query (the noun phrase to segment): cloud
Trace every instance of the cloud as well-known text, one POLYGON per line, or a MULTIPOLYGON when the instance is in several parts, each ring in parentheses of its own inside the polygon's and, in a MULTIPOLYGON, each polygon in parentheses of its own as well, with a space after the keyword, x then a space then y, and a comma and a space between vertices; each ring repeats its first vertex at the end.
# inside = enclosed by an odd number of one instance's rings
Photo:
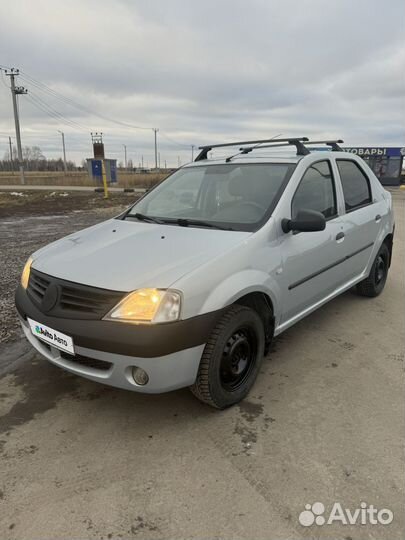
MULTIPOLYGON (((405 6, 401 0, 393 0, 385 8, 379 0, 343 0, 328 3, 323 0, 244 1, 232 0, 198 2, 151 0, 95 0, 63 2, 59 0, 19 0, 0 8, 3 25, 0 37, 1 62, 16 67, 83 106, 83 110, 57 98, 28 78, 19 81, 28 88, 34 102, 21 96, 23 138, 40 136, 43 152, 54 155, 59 154, 56 129, 64 129, 69 135, 71 156, 78 160, 89 155, 90 129, 106 132, 107 151, 121 155, 123 142, 128 145, 137 163, 141 153, 153 156, 153 132, 129 129, 101 118, 93 113, 134 125, 160 128, 160 152, 173 164, 190 157, 190 144, 265 135, 283 134, 343 137, 350 144, 404 144, 404 76, 405 42, 401 25, 396 22, 404 17, 405 6), (65 125, 38 108, 38 98, 83 128, 65 125)), ((12 131, 11 101, 7 88, 0 84, 0 133, 12 131)))

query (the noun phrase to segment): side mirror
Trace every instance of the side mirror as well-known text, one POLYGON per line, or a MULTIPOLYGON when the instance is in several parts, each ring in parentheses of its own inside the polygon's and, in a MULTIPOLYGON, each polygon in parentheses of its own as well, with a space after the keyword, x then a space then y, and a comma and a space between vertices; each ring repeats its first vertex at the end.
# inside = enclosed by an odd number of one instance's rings
POLYGON ((295 219, 283 219, 281 223, 282 228, 283 232, 287 233, 291 231, 307 232, 324 230, 326 226, 326 221, 324 215, 320 212, 314 210, 310 210, 302 209, 304 210, 299 210, 295 219))

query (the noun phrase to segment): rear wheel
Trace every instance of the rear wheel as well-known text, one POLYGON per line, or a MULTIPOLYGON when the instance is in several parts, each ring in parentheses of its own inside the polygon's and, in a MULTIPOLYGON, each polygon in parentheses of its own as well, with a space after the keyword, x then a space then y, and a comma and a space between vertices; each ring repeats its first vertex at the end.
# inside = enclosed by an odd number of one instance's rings
POLYGON ((205 347, 200 364, 196 380, 191 390, 198 399, 216 408, 223 409, 241 401, 248 393, 253 385, 259 371, 264 352, 265 336, 262 321, 256 312, 246 306, 233 305, 228 309, 212 332, 205 347))
POLYGON ((359 295, 370 297, 376 297, 381 293, 385 285, 388 274, 390 255, 387 245, 383 243, 375 259, 368 277, 355 286, 359 295))

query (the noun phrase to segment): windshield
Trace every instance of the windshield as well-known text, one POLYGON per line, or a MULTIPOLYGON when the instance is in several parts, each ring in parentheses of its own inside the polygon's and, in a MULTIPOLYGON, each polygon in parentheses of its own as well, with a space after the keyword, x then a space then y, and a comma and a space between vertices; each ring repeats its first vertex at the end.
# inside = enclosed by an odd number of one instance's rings
POLYGON ((133 218, 145 221, 171 223, 183 226, 204 226, 246 231, 254 231, 267 220, 274 208, 295 166, 291 164, 252 164, 210 165, 187 167, 179 170, 161 183, 132 207, 123 218, 133 218))

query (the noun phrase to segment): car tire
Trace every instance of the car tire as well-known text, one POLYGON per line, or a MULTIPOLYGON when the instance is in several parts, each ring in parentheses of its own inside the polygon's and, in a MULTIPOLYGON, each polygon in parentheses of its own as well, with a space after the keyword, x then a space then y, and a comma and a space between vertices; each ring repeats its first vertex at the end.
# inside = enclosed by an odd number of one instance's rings
POLYGON ((381 293, 385 285, 388 274, 390 255, 387 245, 383 243, 373 263, 369 276, 364 280, 357 284, 356 289, 359 295, 369 297, 376 297, 381 293))
POLYGON ((219 409, 224 409, 241 401, 248 394, 256 379, 264 355, 265 335, 263 324, 261 319, 255 311, 247 307, 239 305, 233 305, 228 308, 211 333, 203 352, 196 380, 190 388, 194 395, 201 401, 219 409))

